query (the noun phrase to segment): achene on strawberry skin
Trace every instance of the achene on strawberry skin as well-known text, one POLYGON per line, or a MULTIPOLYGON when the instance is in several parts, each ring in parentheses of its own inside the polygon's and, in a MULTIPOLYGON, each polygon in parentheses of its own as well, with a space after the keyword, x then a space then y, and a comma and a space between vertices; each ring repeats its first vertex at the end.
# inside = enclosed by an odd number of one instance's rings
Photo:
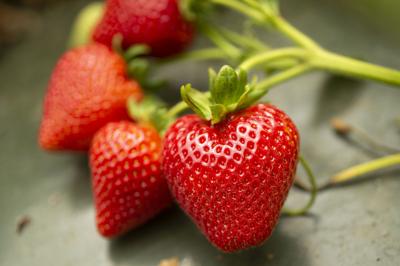
POLYGON ((166 134, 163 155, 163 169, 173 195, 181 207, 193 220, 209 240, 220 249, 227 252, 231 252, 259 245, 268 238, 276 225, 283 205, 294 179, 298 157, 299 147, 299 137, 298 132, 294 124, 286 114, 274 106, 267 104, 259 104, 229 115, 223 121, 214 125, 196 115, 186 115, 177 120, 169 129, 166 134))
POLYGON ((127 121, 106 124, 95 136, 90 151, 90 166, 92 174, 92 183, 96 212, 96 219, 98 231, 105 237, 114 237, 137 227, 153 217, 172 203, 172 199, 165 179, 161 170, 161 139, 157 131, 151 126, 147 124, 137 124, 127 121))

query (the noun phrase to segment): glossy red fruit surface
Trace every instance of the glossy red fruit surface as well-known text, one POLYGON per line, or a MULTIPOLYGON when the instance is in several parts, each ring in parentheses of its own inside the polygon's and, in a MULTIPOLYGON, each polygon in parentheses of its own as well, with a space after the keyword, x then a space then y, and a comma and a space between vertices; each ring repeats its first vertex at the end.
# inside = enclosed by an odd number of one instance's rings
POLYGON ((258 245, 269 237, 277 222, 283 205, 293 181, 298 158, 299 142, 299 136, 296 127, 287 115, 274 106, 266 104, 258 104, 247 109, 230 115, 223 121, 213 126, 208 122, 201 119, 196 115, 187 115, 177 120, 166 133, 163 155, 163 169, 172 192, 178 203, 193 220, 210 241, 223 251, 231 252, 258 245))
POLYGON ((93 40, 104 44, 111 47, 113 37, 118 33, 122 35, 123 39, 123 47, 126 48, 135 44, 147 44, 151 49, 151 54, 160 57, 173 55, 180 52, 189 45, 193 38, 193 26, 183 18, 179 11, 178 0, 108 0, 106 3, 106 8, 104 16, 96 28, 93 35, 93 40))
POLYGON ((138 83, 127 78, 125 62, 121 57, 103 45, 97 44, 93 44, 73 49, 65 53, 58 62, 52 74, 45 97, 43 115, 39 135, 39 145, 46 150, 88 150, 91 140, 96 131, 109 122, 127 119, 126 102, 128 97, 132 96, 138 100, 142 98, 142 91, 138 83))
POLYGON ((146 125, 139 125, 126 121, 110 123, 104 127, 95 135, 90 151, 90 166, 92 173, 92 183, 96 212, 96 219, 98 230, 104 237, 113 237, 121 234, 142 224, 170 205, 172 201, 166 181, 162 175, 160 158, 161 152, 161 140, 155 129, 146 125))

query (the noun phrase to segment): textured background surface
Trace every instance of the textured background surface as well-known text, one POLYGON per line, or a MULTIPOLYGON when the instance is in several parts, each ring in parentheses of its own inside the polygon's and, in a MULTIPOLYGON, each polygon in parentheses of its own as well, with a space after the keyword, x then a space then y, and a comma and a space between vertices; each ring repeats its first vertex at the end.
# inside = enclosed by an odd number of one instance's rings
MULTIPOLYGON (((263 265, 400 265, 400 211, 398 207, 400 186, 399 172, 395 169, 352 186, 346 186, 321 193, 309 217, 293 218, 283 217, 272 237, 261 247, 232 255, 222 254, 212 247, 178 208, 173 208, 141 228, 120 239, 109 241, 102 239, 95 231, 87 161, 84 155, 64 154, 48 154, 39 150, 36 144, 36 134, 40 117, 42 98, 51 69, 62 52, 74 15, 87 1, 76 0, 57 3, 41 12, 41 24, 25 41, 2 52, 0 58, 0 264, 9 266, 56 265, 94 265, 98 266, 119 265, 157 265, 161 259, 176 256, 184 260, 184 265, 208 266, 263 265), (33 221, 20 236, 15 233, 18 218, 28 214, 33 221)), ((320 182, 342 168, 373 158, 373 154, 338 139, 328 127, 330 117, 339 116, 367 130, 389 144, 400 146, 399 130, 393 120, 400 115, 400 91, 380 84, 347 80, 320 73, 312 73, 288 83, 272 91, 269 99, 291 115, 299 127, 302 138, 302 151, 312 164, 320 182)), ((299 1, 286 0, 283 6, 286 17, 325 46, 333 50, 400 69, 400 40, 399 17, 389 15, 400 6, 396 0, 382 1, 383 9, 375 6, 374 1, 319 1, 315 0, 299 1)), ((207 63, 181 63, 167 69, 162 69, 159 74, 171 79, 171 88, 165 95, 178 95, 179 84, 190 82, 197 87, 205 87, 207 63)), ((293 206, 306 199, 306 194, 293 189, 289 197, 288 205, 293 206)), ((234 24, 236 15, 225 14, 223 21, 234 24)), ((273 43, 283 43, 272 34, 273 43)))

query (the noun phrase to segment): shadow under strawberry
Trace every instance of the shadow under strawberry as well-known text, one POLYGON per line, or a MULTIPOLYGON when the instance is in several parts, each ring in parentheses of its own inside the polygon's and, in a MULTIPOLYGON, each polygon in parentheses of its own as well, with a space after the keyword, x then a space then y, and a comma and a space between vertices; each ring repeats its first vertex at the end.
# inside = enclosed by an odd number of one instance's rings
POLYGON ((279 263, 284 265, 295 259, 298 265, 308 265, 308 259, 305 251, 306 247, 300 245, 296 239, 290 236, 281 229, 279 225, 270 238, 266 243, 258 247, 231 254, 221 252, 210 244, 190 220, 178 207, 174 206, 140 228, 109 242, 109 257, 114 263, 128 265, 140 262, 140 265, 148 264, 157 265, 160 260, 172 257, 178 257, 180 261, 185 260, 189 261, 191 266, 205 265, 210 266, 216 265, 221 266, 242 266, 244 261, 249 265, 256 266, 275 264, 279 263))
POLYGON ((69 178, 73 179, 68 183, 68 185, 66 188, 66 195, 65 193, 66 200, 73 208, 80 209, 85 209, 92 206, 92 198, 90 178, 90 171, 88 165, 88 159, 86 154, 78 154, 72 154, 71 157, 70 167, 73 167, 73 173, 69 178))

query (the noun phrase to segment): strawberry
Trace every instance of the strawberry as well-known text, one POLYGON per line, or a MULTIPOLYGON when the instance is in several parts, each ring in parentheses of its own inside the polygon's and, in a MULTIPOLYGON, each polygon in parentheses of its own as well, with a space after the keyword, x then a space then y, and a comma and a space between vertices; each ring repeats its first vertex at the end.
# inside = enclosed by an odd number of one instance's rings
POLYGON ((42 148, 49 150, 88 150, 91 140, 96 131, 109 122, 128 119, 128 115, 125 107, 127 98, 131 96, 138 100, 142 98, 142 91, 138 83, 127 78, 126 71, 126 65, 123 59, 104 45, 98 44, 93 44, 73 49, 65 53, 58 62, 51 76, 44 102, 44 110, 39 135, 39 142, 42 148))
MULTIPOLYGON (((282 207, 293 182, 298 159, 299 145, 299 136, 295 125, 286 114, 271 104, 252 105, 260 96, 260 87, 247 83, 247 73, 241 69, 237 71, 228 66, 223 66, 218 74, 210 69, 210 93, 204 93, 192 88, 190 84, 181 87, 181 94, 184 101, 197 114, 182 116, 166 131, 163 154, 163 170, 171 191, 179 205, 192 219, 211 242, 223 251, 231 252, 259 245, 269 237, 278 221, 282 207)), ((169 114, 178 109, 174 108, 169 114)))
POLYGON ((135 44, 146 44, 152 49, 152 55, 161 57, 173 55, 181 51, 189 45, 193 37, 193 26, 187 21, 183 17, 180 12, 178 4, 179 0, 107 0, 105 11, 103 18, 94 30, 93 40, 111 47, 113 38, 117 34, 121 34, 123 38, 123 47, 126 48, 135 44))
POLYGON ((172 201, 166 181, 162 176, 160 159, 161 151, 161 139, 155 129, 148 124, 136 124, 126 121, 121 121, 108 124, 98 131, 93 140, 90 151, 90 166, 92 174, 92 183, 96 212, 96 217, 98 230, 104 237, 113 237, 121 234, 142 224, 168 206, 172 201))
POLYGON ((287 115, 272 105, 264 104, 259 104, 236 113, 230 114, 220 123, 213 125, 196 115, 187 115, 177 120, 173 126, 166 132, 163 165, 164 173, 173 194, 179 205, 194 221, 201 230, 212 243, 225 252, 231 252, 258 245, 268 238, 277 223, 281 209, 293 181, 297 163, 299 144, 299 137, 296 127, 287 115))

